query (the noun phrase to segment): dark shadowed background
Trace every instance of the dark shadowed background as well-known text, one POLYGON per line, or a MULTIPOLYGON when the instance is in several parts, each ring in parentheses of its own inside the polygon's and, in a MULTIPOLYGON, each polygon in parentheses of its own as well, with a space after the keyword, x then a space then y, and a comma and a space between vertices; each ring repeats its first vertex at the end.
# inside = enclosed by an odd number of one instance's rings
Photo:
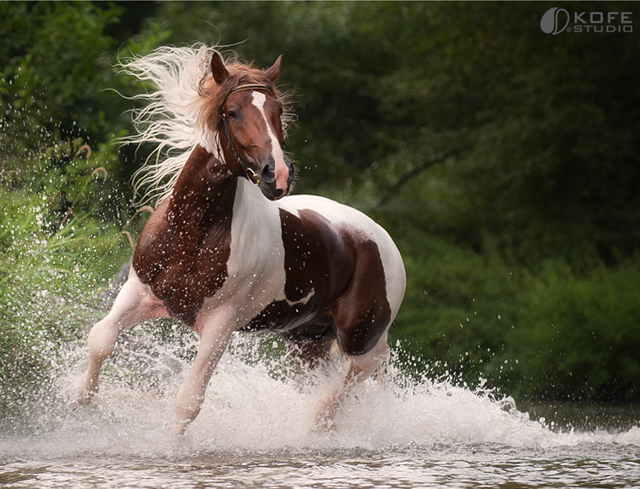
MULTIPOLYGON (((117 58, 145 54, 162 45, 209 44, 266 68, 282 53, 281 86, 291 90, 298 121, 290 127, 287 148, 297 163, 297 193, 319 193, 364 210, 387 228, 403 252, 408 275, 408 293, 391 334, 416 368, 470 383, 485 382, 516 398, 621 402, 640 401, 640 38, 639 3, 586 3, 186 2, 36 3, 0 2, 0 406, 10 411, 26 393, 45 387, 55 345, 84 340, 86 327, 99 315, 103 291, 132 252, 130 246, 148 213, 137 213, 129 180, 150 149, 119 147, 116 139, 131 132, 129 110, 136 104, 127 98, 146 88, 117 72, 117 58), (542 31, 540 19, 552 7, 563 7, 569 15, 568 29, 554 35, 542 31), (583 12, 589 31, 575 32, 575 14, 583 12), (631 24, 621 24, 621 14, 630 11, 631 24)), ((181 341, 174 328, 163 327, 165 341, 181 341)))

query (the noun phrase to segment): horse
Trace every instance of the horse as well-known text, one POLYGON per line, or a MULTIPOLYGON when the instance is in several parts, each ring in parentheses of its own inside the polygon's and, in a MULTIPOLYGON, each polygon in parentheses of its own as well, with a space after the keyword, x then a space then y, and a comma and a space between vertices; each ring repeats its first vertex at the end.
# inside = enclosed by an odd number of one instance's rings
POLYGON ((156 158, 142 167, 149 171, 139 179, 165 192, 139 236, 128 277, 114 301, 110 312, 93 326, 88 335, 89 364, 74 390, 80 404, 89 403, 98 391, 101 366, 112 353, 119 334, 142 322, 157 318, 176 317, 200 336, 195 361, 177 395, 172 435, 181 435, 198 415, 213 371, 234 332, 278 332, 301 368, 315 368, 336 343, 348 361, 346 374, 330 395, 320 400, 315 414, 318 425, 331 420, 351 386, 371 376, 388 357, 387 332, 402 303, 406 282, 403 260, 389 233, 360 211, 319 196, 291 195, 295 169, 284 149, 286 124, 290 115, 286 97, 276 86, 283 56, 265 71, 231 58, 225 61, 216 49, 201 45, 188 48, 162 48, 146 56, 123 63, 125 71, 155 85, 156 90, 139 96, 150 103, 133 114, 138 132, 129 142, 158 142, 156 158))

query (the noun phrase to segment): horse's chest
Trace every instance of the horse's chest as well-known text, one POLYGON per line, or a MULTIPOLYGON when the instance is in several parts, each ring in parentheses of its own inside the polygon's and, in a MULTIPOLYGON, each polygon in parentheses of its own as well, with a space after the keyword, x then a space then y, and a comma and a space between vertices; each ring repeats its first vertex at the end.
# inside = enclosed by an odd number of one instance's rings
POLYGON ((213 296, 223 285, 227 279, 226 261, 223 252, 211 250, 206 250, 200 254, 187 260, 171 263, 160 273, 152 286, 154 293, 162 300, 169 311, 188 325, 193 327, 198 313, 207 297, 213 296))
POLYGON ((213 296, 224 284, 228 276, 227 265, 230 253, 230 243, 223 233, 213 230, 203 235, 167 231, 160 233, 144 245, 136 254, 134 265, 138 274, 158 298, 162 300, 168 312, 193 328, 198 313, 207 297, 213 296))

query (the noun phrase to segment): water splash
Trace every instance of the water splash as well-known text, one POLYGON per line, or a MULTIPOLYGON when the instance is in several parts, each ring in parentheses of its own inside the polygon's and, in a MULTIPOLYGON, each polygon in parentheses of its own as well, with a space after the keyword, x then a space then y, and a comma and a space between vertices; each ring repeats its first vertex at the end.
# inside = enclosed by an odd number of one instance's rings
POLYGON ((555 431, 517 409, 513 400, 485 390, 461 387, 448 380, 410 379, 394 356, 381 381, 373 378, 356 387, 337 415, 335 429, 324 433, 313 432, 315 402, 330 391, 343 374, 337 366, 316 377, 313 385, 297 376, 293 364, 273 336, 236 335, 212 378, 201 413, 182 439, 176 440, 167 436, 172 422, 175 395, 189 368, 196 345, 196 338, 183 337, 181 344, 159 342, 143 328, 142 334, 122 343, 103 373, 100 392, 91 406, 83 407, 70 404, 62 399, 66 385, 84 368, 85 346, 80 344, 70 348, 55 375, 54 394, 39 410, 32 410, 31 435, 0 435, 0 457, 72 457, 101 456, 180 457, 206 453, 359 449, 370 450, 407 449, 414 447, 495 445, 528 449, 542 449, 590 443, 640 445, 640 427, 622 433, 555 431))

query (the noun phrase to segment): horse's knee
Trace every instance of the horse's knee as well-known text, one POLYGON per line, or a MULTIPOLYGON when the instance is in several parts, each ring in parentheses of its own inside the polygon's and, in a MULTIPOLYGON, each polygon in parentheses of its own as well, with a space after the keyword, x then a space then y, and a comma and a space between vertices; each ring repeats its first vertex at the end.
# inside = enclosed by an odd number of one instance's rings
POLYGON ((95 324, 91 330, 88 337, 88 344, 90 355, 95 358, 104 359, 111 355, 114 349, 120 331, 118 325, 107 317, 95 324))
POLYGON ((129 280, 123 286, 115 300, 110 311, 106 317, 94 325, 89 334, 88 343, 90 353, 93 358, 103 359, 109 356, 113 351, 117 340, 120 333, 144 321, 155 318, 168 316, 168 314, 162 303, 152 294, 150 290, 135 277, 135 272, 131 271, 129 280))

